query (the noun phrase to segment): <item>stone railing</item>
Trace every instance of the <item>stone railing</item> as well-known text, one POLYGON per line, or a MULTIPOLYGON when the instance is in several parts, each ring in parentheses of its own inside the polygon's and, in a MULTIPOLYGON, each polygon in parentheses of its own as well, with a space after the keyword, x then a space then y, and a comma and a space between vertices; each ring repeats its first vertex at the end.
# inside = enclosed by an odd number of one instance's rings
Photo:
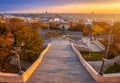
POLYGON ((98 41, 97 40, 92 42, 96 45, 103 51, 105 50, 105 46, 98 41))
POLYGON ((99 45, 105 49, 105 46, 97 40, 96 41, 99 45))
POLYGON ((51 44, 48 44, 47 48, 41 53, 39 58, 27 69, 28 70, 24 72, 23 75, 14 74, 8 73, 2 73, 1 71, 0 76, 0 82, 2 82, 7 83, 5 82, 10 83, 26 83, 26 82, 35 70, 38 66, 38 64, 39 66, 42 61, 45 55, 49 48, 50 48, 51 44))
POLYGON ((18 82, 19 83, 23 83, 22 76, 17 75, 19 74, 6 73, 2 73, 1 71, 0 76, 0 83, 14 83, 18 82))
POLYGON ((80 53, 74 46, 75 45, 71 43, 72 48, 75 53, 78 57, 80 61, 83 65, 85 68, 93 78, 96 82, 97 83, 120 83, 120 73, 114 74, 105 74, 102 76, 97 73, 87 62, 83 59, 80 53))

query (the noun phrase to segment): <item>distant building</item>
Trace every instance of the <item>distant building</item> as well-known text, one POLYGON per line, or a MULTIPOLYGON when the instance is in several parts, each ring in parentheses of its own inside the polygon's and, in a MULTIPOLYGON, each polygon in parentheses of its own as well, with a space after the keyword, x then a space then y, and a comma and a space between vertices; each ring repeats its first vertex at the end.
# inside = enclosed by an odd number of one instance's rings
POLYGON ((45 13, 46 14, 48 14, 47 10, 45 13))
POLYGON ((83 23, 86 25, 93 25, 93 20, 88 20, 83 23))
POLYGON ((62 23, 58 26, 62 29, 63 25, 66 31, 67 30, 70 28, 70 25, 67 23, 62 23))
POLYGON ((41 18, 43 19, 40 19, 40 22, 45 24, 49 24, 50 20, 49 22, 49 19, 45 18, 41 18))
POLYGON ((54 18, 53 21, 53 23, 60 23, 61 21, 62 20, 58 18, 54 18))

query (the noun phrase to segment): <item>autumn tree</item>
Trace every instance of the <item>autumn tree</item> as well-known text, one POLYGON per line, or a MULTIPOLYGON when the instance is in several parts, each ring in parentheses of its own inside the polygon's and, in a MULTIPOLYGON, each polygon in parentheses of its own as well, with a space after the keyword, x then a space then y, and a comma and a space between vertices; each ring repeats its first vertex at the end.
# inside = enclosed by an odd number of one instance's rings
POLYGON ((105 22, 93 22, 94 27, 96 25, 102 27, 108 26, 109 24, 105 22))
POLYGON ((34 30, 39 31, 41 29, 41 25, 40 22, 33 22, 35 23, 31 23, 30 25, 34 30))
POLYGON ((11 42, 7 40, 9 36, 10 35, 11 35, 10 31, 8 27, 5 23, 0 22, 0 69, 1 71, 5 71, 7 68, 10 61, 10 56, 12 45, 12 43, 11 42))
MULTIPOLYGON (((120 51, 120 22, 116 22, 112 27, 111 32, 112 38, 112 42, 114 42, 111 44, 115 46, 113 48, 118 48, 116 50, 119 55, 120 51)), ((114 49, 114 50, 115 50, 116 49, 114 49)))
POLYGON ((74 26, 73 25, 72 21, 70 24, 70 29, 68 30, 73 31, 78 31, 82 32, 84 27, 85 27, 85 25, 81 23, 79 23, 74 26))
POLYGON ((14 36, 14 46, 18 48, 21 48, 21 52, 19 54, 21 59, 30 61, 31 62, 35 60, 39 55, 42 50, 43 42, 43 40, 42 40, 38 31, 38 30, 40 27, 38 23, 34 23, 29 26, 28 26, 19 19, 13 18, 14 19, 10 19, 9 24, 11 28, 11 30, 14 36), (22 45, 23 44, 25 45, 22 45))
POLYGON ((17 31, 19 31, 22 27, 26 26, 20 19, 16 18, 11 18, 13 19, 9 19, 8 26, 10 27, 11 31, 13 34, 17 31))
POLYGON ((103 32, 103 30, 100 26, 96 25, 92 27, 92 32, 93 30, 92 34, 95 35, 101 35, 103 32))
POLYGON ((84 36, 90 36, 91 38, 92 32, 92 25, 84 25, 86 26, 82 29, 84 30, 82 31, 84 36))
POLYGON ((106 47, 107 47, 108 43, 110 43, 110 49, 109 47, 108 57, 109 59, 114 58, 114 57, 119 55, 120 53, 120 32, 119 34, 120 30, 120 22, 116 22, 118 23, 113 24, 115 25, 109 26, 104 27, 104 31, 106 31, 106 33, 105 34, 111 37, 109 38, 108 36, 107 39, 103 40, 105 41, 103 42, 106 47), (109 40, 110 38, 110 42, 109 40))
POLYGON ((116 22, 112 27, 112 33, 116 35, 120 35, 120 22, 116 22))
POLYGON ((19 31, 15 33, 17 34, 16 37, 16 43, 17 41, 16 46, 19 47, 21 46, 21 52, 20 56, 21 54, 21 59, 26 60, 28 60, 30 62, 34 61, 35 59, 36 61, 36 57, 37 59, 39 55, 43 48, 42 49, 43 45, 43 41, 40 37, 39 33, 31 28, 32 27, 21 27, 23 28, 19 31), (22 47, 21 44, 24 43, 24 44, 22 47))
MULTIPOLYGON (((56 30, 56 32, 60 31, 59 23, 51 23, 50 21, 49 26, 49 30, 56 30)), ((61 28, 61 30, 62 30, 62 29, 61 28)))
POLYGON ((41 24, 41 28, 44 29, 48 29, 49 27, 49 25, 47 24, 41 24))
POLYGON ((108 25, 106 26, 105 26, 101 29, 103 29, 103 35, 108 35, 110 30, 113 28, 109 25, 108 25))
POLYGON ((71 29, 75 26, 73 26, 73 23, 72 20, 69 24, 70 26, 69 30, 73 30, 71 29))
POLYGON ((54 23, 50 23, 49 26, 51 27, 49 27, 51 30, 55 30, 59 29, 58 26, 58 24, 54 23))

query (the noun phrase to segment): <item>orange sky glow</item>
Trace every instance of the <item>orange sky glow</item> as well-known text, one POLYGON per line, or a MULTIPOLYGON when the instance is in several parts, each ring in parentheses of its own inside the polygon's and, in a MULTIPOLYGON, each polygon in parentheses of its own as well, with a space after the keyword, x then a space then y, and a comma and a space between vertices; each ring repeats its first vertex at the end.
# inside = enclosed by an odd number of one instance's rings
POLYGON ((78 4, 80 3, 76 4, 72 4, 60 5, 56 6, 58 5, 54 6, 44 7, 32 8, 23 10, 19 10, 9 11, 10 12, 14 12, 23 13, 21 12, 30 13, 42 13, 46 11, 48 11, 50 13, 91 13, 92 11, 96 13, 109 13, 116 14, 120 14, 120 2, 118 3, 109 3, 105 4, 107 3, 95 4, 92 3, 88 4, 78 4))

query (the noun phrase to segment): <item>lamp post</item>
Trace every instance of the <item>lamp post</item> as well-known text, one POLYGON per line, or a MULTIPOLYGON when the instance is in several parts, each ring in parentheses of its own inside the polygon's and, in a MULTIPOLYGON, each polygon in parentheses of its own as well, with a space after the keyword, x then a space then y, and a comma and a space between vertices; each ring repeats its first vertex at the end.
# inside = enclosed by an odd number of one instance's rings
POLYGON ((50 30, 52 22, 52 17, 50 17, 49 21, 48 32, 50 32, 50 30))
MULTIPOLYGON (((20 57, 18 53, 21 49, 21 47, 14 47, 13 51, 11 52, 15 53, 16 56, 15 57, 16 60, 18 65, 19 71, 19 75, 21 75, 25 72, 21 70, 23 69, 22 68, 20 62, 20 57)), ((22 46, 25 44, 22 42, 21 45, 22 46)))
POLYGON ((106 61, 106 57, 103 57, 102 60, 102 64, 99 74, 102 75, 103 75, 103 69, 105 61, 106 61))
POLYGON ((106 58, 108 58, 108 54, 111 42, 112 39, 111 38, 112 29, 111 31, 110 29, 108 39, 108 43, 106 51, 106 58))
POLYGON ((108 44, 106 49, 105 56, 103 56, 102 60, 102 64, 101 69, 99 73, 101 75, 103 75, 103 70, 104 64, 108 57, 108 54, 111 42, 111 34, 112 30, 109 31, 108 40, 108 44))
POLYGON ((20 62, 20 57, 17 51, 16 50, 15 48, 15 52, 16 58, 15 56, 18 66, 19 70, 19 74, 21 75, 25 72, 21 70, 23 69, 22 68, 20 62))
POLYGON ((89 60, 91 58, 92 50, 90 48, 89 55, 89 60))

